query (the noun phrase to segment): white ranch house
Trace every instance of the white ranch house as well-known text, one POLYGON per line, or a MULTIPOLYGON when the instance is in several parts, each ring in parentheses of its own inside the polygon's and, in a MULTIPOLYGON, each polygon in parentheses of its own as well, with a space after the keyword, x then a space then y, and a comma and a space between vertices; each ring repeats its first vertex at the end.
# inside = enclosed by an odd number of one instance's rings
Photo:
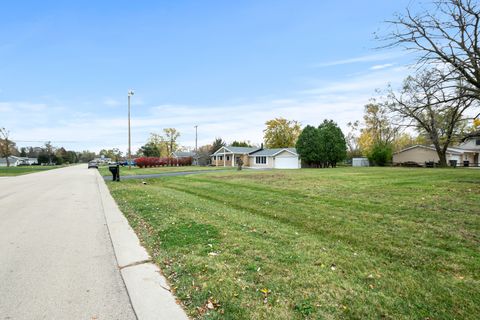
MULTIPOLYGON (((14 156, 10 156, 9 158, 8 156, 9 164, 10 166, 15 167, 21 165, 34 165, 38 164, 38 159, 36 158, 20 157, 14 156)), ((7 162, 5 158, 3 157, 1 158, 0 159, 0 167, 3 166, 7 166, 7 162)))
POLYGON ((297 169, 301 168, 301 164, 298 153, 297 153, 295 148, 283 148, 269 149, 250 147, 237 147, 227 146, 221 148, 211 155, 211 163, 215 166, 229 166, 234 167, 239 159, 242 159, 245 167, 254 168, 265 168, 288 169, 297 169))

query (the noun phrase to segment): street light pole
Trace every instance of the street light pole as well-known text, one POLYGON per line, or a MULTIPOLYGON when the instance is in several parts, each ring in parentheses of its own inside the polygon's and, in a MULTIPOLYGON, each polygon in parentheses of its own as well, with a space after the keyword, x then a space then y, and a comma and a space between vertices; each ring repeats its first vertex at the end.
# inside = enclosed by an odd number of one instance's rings
POLYGON ((128 93, 128 168, 131 169, 131 132, 130 113, 130 106, 131 96, 135 95, 133 90, 129 90, 128 93))
POLYGON ((195 165, 199 166, 198 165, 198 151, 197 147, 198 137, 198 125, 195 125, 195 131, 196 129, 195 134, 195 165))

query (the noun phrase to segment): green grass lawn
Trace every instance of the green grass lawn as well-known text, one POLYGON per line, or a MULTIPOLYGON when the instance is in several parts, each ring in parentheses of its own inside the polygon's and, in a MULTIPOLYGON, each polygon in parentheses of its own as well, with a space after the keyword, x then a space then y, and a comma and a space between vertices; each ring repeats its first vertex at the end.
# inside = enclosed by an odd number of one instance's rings
POLYGON ((48 170, 58 168, 60 168, 60 166, 21 166, 17 167, 0 167, 0 176, 14 176, 26 174, 36 172, 48 170))
POLYGON ((339 168, 335 169, 307 169, 287 171, 265 171, 219 172, 202 175, 148 179, 146 186, 137 180, 108 184, 113 195, 133 227, 165 275, 190 316, 205 319, 478 319, 480 309, 480 170, 463 169, 339 168))
MULTIPOLYGON (((211 170, 232 169, 236 169, 231 167, 216 167, 194 166, 182 166, 178 167, 167 167, 145 168, 131 167, 131 170, 127 167, 120 167, 120 175, 135 175, 154 174, 172 172, 179 172, 211 170)), ((108 166, 100 166, 99 171, 102 176, 106 176, 111 175, 110 171, 108 170, 108 166)))

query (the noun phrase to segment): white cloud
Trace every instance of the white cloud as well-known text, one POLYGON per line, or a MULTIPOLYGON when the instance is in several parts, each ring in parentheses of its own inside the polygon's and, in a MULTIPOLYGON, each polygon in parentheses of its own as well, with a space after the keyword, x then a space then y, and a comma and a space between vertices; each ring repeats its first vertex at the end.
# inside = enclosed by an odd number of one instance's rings
POLYGON ((342 65, 367 62, 382 61, 400 57, 406 54, 402 52, 383 52, 381 53, 373 54, 356 57, 326 62, 320 63, 313 65, 313 67, 321 68, 342 65))
POLYGON ((370 68, 372 70, 379 70, 387 68, 394 66, 394 64, 392 63, 389 63, 385 64, 375 65, 370 68))

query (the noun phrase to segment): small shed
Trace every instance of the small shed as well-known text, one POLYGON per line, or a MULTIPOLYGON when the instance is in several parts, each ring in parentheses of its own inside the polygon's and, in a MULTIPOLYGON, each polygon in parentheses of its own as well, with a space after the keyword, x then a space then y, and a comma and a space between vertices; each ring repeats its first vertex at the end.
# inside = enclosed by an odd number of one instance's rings
POLYGON ((361 158, 353 158, 352 161, 352 166, 355 167, 366 167, 370 166, 368 158, 363 157, 361 158))

